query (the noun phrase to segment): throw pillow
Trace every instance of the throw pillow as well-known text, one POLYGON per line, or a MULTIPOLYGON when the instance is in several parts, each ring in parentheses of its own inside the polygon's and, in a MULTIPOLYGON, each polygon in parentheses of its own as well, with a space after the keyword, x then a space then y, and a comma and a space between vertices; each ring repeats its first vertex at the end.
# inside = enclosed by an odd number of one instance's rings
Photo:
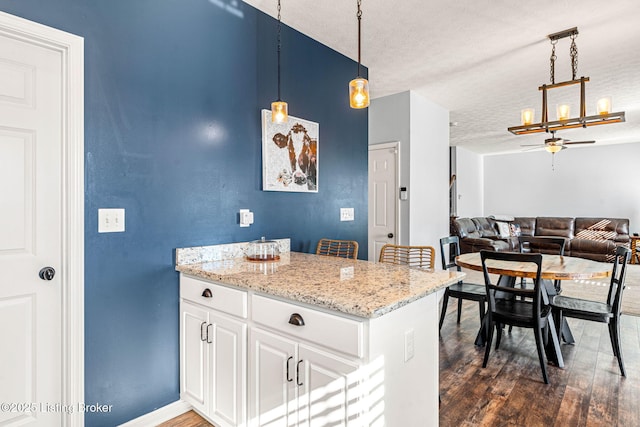
POLYGON ((496 221, 496 224, 498 228, 499 236, 501 238, 506 238, 510 237, 510 228, 508 222, 496 221))
POLYGON ((520 225, 516 223, 511 223, 510 226, 511 236, 514 237, 520 237, 522 234, 520 225))

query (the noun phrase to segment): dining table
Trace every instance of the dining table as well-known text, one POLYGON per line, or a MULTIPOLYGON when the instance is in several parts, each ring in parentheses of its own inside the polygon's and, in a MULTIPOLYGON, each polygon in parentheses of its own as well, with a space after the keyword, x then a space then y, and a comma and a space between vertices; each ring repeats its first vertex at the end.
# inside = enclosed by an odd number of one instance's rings
MULTIPOLYGON (((583 258, 560 255, 542 254, 541 278, 544 286, 541 286, 543 299, 546 304, 561 290, 555 288, 554 282, 565 280, 583 280, 607 278, 611 275, 611 264, 596 261, 583 258)), ((509 261, 487 260, 487 269, 488 273, 499 275, 498 286, 515 286, 517 278, 529 278, 534 279, 536 275, 536 265, 531 263, 516 263, 509 261)), ((476 271, 483 271, 481 258, 479 252, 460 254, 455 260, 456 264, 461 267, 476 271)), ((575 342, 565 318, 561 326, 561 334, 560 338, 570 345, 575 342)), ((484 322, 476 338, 475 345, 484 345, 487 326, 484 322)), ((560 360, 556 360, 561 368, 562 362, 561 355, 557 354, 560 360)), ((554 349, 554 353, 560 350, 554 349)))

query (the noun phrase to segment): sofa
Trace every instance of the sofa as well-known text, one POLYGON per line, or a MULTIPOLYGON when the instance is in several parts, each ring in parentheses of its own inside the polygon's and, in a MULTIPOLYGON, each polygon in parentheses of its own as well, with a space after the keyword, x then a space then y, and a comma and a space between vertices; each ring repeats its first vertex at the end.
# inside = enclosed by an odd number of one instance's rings
MULTIPOLYGON (((476 252, 483 249, 495 251, 519 251, 518 236, 538 236, 563 237, 567 240, 565 247, 565 255, 590 259, 605 262, 613 261, 616 247, 620 245, 629 246, 629 220, 620 218, 572 217, 494 217, 456 218, 452 219, 452 233, 460 238, 460 253, 476 252)), ((535 248, 536 252, 552 253, 552 248, 535 248)))

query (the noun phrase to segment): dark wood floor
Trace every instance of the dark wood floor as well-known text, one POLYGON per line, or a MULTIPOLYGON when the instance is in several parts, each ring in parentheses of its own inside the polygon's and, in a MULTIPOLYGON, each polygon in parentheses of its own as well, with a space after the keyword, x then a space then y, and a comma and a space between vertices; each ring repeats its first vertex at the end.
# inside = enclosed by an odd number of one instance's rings
POLYGON ((440 427, 475 426, 640 426, 640 317, 623 316, 621 335, 627 378, 621 377, 616 360, 613 356, 606 325, 572 319, 568 320, 576 341, 575 345, 561 345, 565 363, 564 370, 548 364, 550 385, 544 385, 537 357, 534 337, 531 330, 515 328, 511 334, 504 334, 499 351, 492 350, 487 368, 482 368, 484 349, 473 346, 479 323, 477 303, 464 302, 462 323, 455 324, 455 304, 451 304, 441 332, 440 359, 440 390, 442 402, 440 409, 440 427))
MULTIPOLYGON (((562 345, 566 368, 562 369, 548 365, 550 385, 543 384, 531 330, 514 328, 511 335, 504 333, 500 349, 492 352, 487 369, 482 367, 483 349, 473 345, 479 322, 477 304, 464 301, 461 325, 456 324, 455 314, 456 300, 452 298, 441 334, 440 347, 440 390, 442 402, 440 408, 440 427, 474 426, 563 427, 586 426, 629 427, 640 426, 640 317, 622 316, 622 341, 627 377, 621 378, 616 360, 613 356, 606 325, 568 319, 576 340, 576 345, 562 345)), ((207 427, 212 426, 192 411, 161 425, 163 427, 207 427)))

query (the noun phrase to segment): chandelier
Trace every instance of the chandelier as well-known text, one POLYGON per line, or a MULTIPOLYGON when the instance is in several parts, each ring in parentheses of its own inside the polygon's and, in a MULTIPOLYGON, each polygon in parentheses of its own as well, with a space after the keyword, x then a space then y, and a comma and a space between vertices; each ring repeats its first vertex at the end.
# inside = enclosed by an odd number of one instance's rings
POLYGON ((579 30, 575 27, 561 32, 548 35, 552 46, 552 51, 550 59, 550 69, 551 85, 544 84, 538 88, 542 93, 542 117, 540 122, 534 123, 534 116, 535 112, 533 108, 526 108, 521 111, 522 125, 509 127, 508 131, 516 135, 529 134, 543 132, 554 132, 560 130, 625 122, 625 112, 611 112, 611 97, 606 97, 598 100, 595 115, 587 115, 586 106, 585 84, 589 81, 589 77, 583 77, 577 78, 577 71, 578 53, 575 41, 579 30), (556 111, 557 115, 556 120, 550 121, 548 116, 548 105, 547 90, 580 84, 580 101, 579 116, 571 118, 570 113, 570 108, 568 104, 558 104, 556 111), (555 52, 557 41, 567 37, 571 39, 570 51, 572 74, 572 80, 555 83, 555 64, 556 56, 555 52))

